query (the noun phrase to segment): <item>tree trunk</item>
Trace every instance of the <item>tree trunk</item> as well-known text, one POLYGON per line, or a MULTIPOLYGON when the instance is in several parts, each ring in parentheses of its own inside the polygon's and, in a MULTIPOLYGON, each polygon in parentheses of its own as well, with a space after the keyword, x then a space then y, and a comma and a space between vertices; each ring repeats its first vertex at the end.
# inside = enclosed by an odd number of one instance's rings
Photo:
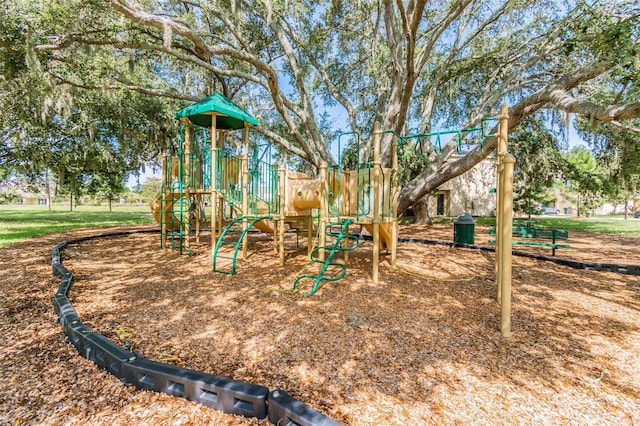
POLYGON ((428 207, 430 195, 426 195, 421 199, 413 205, 414 217, 414 223, 419 224, 427 224, 431 225, 433 222, 430 216, 428 207))
MULTIPOLYGON (((624 214, 624 219, 627 220, 628 218, 629 208, 629 204, 630 194, 628 189, 625 192, 624 214)), ((628 188, 627 183, 625 178, 625 186, 628 188)))
POLYGON ((48 210, 51 211, 51 191, 50 184, 49 173, 48 169, 45 169, 45 181, 47 194, 47 198, 48 210))
POLYGON ((71 181, 70 196, 70 211, 73 211, 73 207, 74 195, 76 188, 76 184, 75 179, 72 179, 71 181))
POLYGON ((109 212, 112 212, 112 201, 111 197, 108 197, 108 202, 109 212))

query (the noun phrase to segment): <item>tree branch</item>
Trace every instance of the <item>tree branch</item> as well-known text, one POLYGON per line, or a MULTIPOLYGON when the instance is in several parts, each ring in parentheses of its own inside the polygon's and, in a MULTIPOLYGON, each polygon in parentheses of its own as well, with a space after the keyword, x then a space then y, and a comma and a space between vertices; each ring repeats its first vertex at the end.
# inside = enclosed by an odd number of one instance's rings
MULTIPOLYGON (((640 117, 640 103, 637 102, 624 105, 614 105, 602 106, 587 100, 579 100, 570 96, 565 92, 557 89, 550 94, 548 104, 554 108, 562 110, 566 112, 580 114, 599 121, 611 123, 615 126, 623 128, 623 125, 618 121, 636 118, 640 117)), ((631 130, 632 126, 627 129, 631 130)))
POLYGON ((125 90, 139 92, 147 95, 182 100, 192 101, 194 102, 200 100, 200 98, 195 96, 181 94, 174 92, 170 92, 165 90, 148 88, 132 85, 108 85, 104 84, 92 85, 83 84, 66 79, 58 75, 51 73, 52 76, 61 83, 75 87, 90 90, 125 90))
POLYGON ((287 151, 291 152, 295 155, 307 160, 310 158, 305 151, 291 144, 287 139, 263 126, 254 127, 253 130, 274 141, 283 147, 287 151))
POLYGON ((632 132, 640 133, 640 127, 630 126, 625 125, 615 120, 613 120, 608 122, 608 124, 619 129, 632 132))
MULTIPOLYGON (((600 106, 588 101, 579 101, 567 95, 568 92, 582 83, 590 80, 607 71, 611 65, 603 61, 596 61, 569 73, 555 80, 511 108, 509 112, 509 132, 518 126, 522 120, 536 111, 546 106, 561 109, 570 112, 594 114, 597 119, 609 122, 624 119, 628 119, 640 117, 640 104, 636 103, 620 106, 600 106)), ((496 149, 497 138, 486 138, 483 146, 475 149, 460 159, 445 163, 436 171, 427 169, 403 188, 399 196, 398 214, 402 214, 415 202, 447 181, 466 172, 488 156, 496 149)), ((470 117, 469 123, 479 122, 481 117, 470 117)), ((449 145, 443 155, 450 154, 452 149, 449 145)))

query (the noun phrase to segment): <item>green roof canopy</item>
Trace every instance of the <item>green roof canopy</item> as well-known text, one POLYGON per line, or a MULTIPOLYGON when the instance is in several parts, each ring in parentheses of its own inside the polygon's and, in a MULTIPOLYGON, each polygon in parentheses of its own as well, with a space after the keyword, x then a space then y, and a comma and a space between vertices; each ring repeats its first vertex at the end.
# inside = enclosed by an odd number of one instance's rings
POLYGON ((245 123, 255 126, 259 124, 258 120, 254 118, 226 97, 218 93, 215 93, 199 101, 180 110, 174 114, 174 118, 184 121, 186 119, 193 124, 208 128, 211 128, 212 120, 212 116, 216 115, 216 128, 225 130, 232 129, 241 129, 245 127, 245 123))

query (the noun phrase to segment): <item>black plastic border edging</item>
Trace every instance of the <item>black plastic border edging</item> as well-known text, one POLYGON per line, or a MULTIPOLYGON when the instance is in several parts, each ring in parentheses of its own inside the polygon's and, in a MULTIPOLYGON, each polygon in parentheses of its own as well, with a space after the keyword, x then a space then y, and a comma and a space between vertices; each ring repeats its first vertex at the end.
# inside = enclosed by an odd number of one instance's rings
POLYGON ((206 406, 226 413, 261 419, 267 417, 270 422, 277 425, 306 426, 339 426, 339 423, 290 396, 283 390, 269 391, 267 387, 252 384, 149 360, 136 353, 128 351, 82 323, 66 295, 73 281, 73 274, 61 263, 61 251, 68 245, 93 239, 129 235, 139 233, 154 233, 158 230, 133 230, 129 231, 108 233, 77 238, 59 243, 52 250, 52 273, 62 280, 53 299, 54 308, 68 341, 73 344, 81 355, 115 376, 126 385, 132 385, 139 389, 156 391, 198 402, 206 406))

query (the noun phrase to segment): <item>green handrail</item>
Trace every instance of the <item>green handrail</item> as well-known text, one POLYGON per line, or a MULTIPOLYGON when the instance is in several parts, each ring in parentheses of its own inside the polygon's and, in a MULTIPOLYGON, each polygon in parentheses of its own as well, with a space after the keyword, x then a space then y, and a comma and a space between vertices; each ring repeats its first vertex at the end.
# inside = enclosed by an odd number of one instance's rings
POLYGON ((238 253, 246 234, 252 226, 259 221, 272 219, 272 216, 262 216, 258 217, 252 216, 242 216, 235 219, 228 224, 221 233, 217 241, 212 257, 213 271, 230 275, 236 275, 236 262, 238 253), (231 270, 229 271, 218 268, 218 260, 222 258, 231 260, 231 270), (233 256, 226 256, 220 255, 219 250, 224 245, 233 245, 233 256), (246 228, 236 229, 232 229, 239 224, 244 224, 246 218, 248 222, 246 228), (235 235, 240 234, 238 238, 225 239, 228 235, 231 236, 235 235))

